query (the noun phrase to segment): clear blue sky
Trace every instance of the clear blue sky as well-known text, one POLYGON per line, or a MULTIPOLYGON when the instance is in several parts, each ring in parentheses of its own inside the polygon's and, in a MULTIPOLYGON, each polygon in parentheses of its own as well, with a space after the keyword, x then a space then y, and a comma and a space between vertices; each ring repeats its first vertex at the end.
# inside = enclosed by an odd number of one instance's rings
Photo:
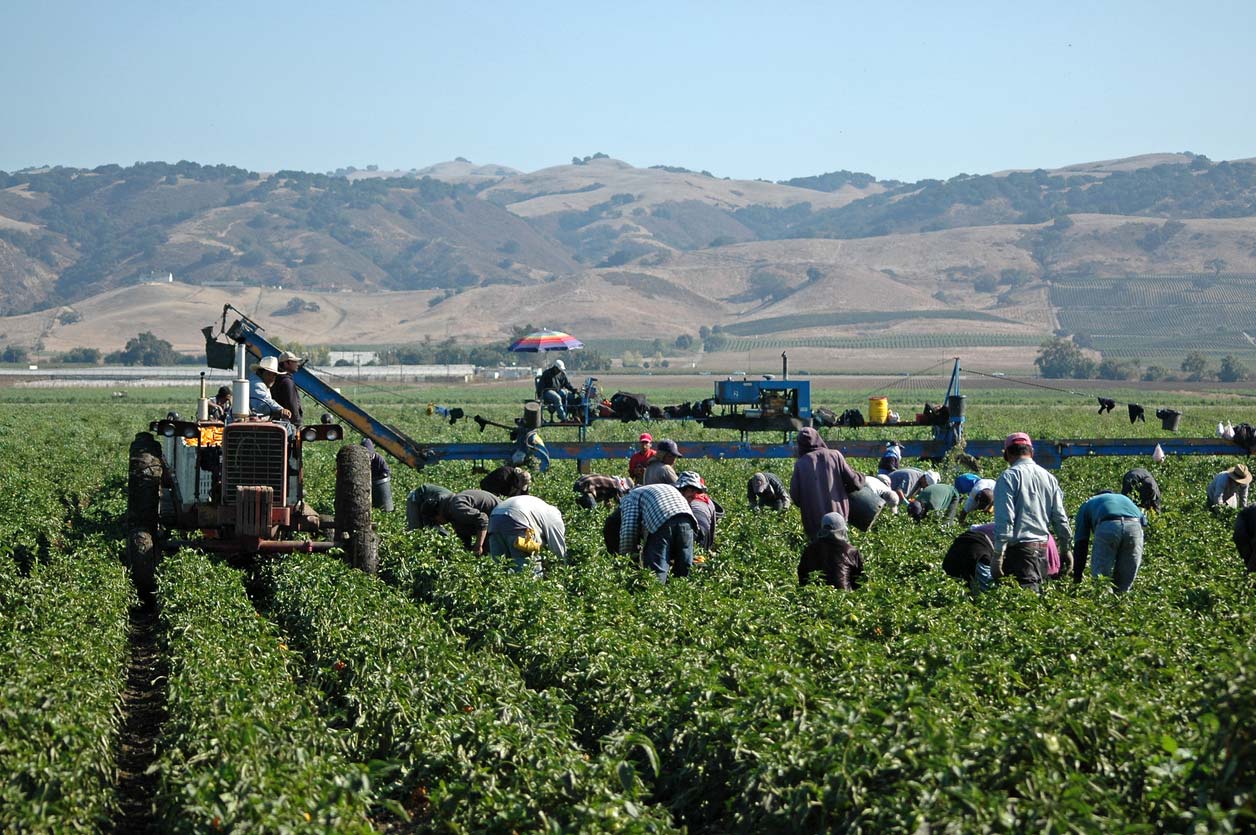
POLYGON ((735 178, 783 179, 845 168, 903 180, 1060 165, 1153 152, 1190 150, 1218 160, 1256 156, 1256 2, 1105 2, 1036 4, 948 2, 521 2, 87 2, 7 0, 0 5, 0 77, 4 82, 0 144, 0 170, 50 163, 79 166, 154 160, 228 163, 266 172, 282 168, 324 171, 347 165, 410 169, 457 157, 533 170, 601 151, 639 166, 671 163, 735 178))

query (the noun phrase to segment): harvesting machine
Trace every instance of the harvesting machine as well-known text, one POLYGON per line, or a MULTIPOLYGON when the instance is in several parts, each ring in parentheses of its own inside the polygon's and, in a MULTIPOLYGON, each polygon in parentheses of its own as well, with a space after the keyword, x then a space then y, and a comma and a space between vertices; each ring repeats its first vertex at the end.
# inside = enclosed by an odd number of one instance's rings
POLYGON ((130 450, 127 521, 127 559, 138 589, 151 592, 156 564, 162 551, 186 547, 238 556, 341 550, 353 566, 372 574, 377 568, 377 541, 371 522, 372 490, 369 452, 356 445, 343 445, 336 457, 335 507, 332 515, 321 514, 305 501, 303 455, 307 444, 344 441, 345 429, 336 423, 296 426, 251 415, 245 370, 249 355, 242 340, 233 345, 215 342, 208 358, 212 367, 235 367, 238 376, 233 385, 233 419, 228 423, 210 418, 203 374, 196 418, 188 421, 174 412, 150 423, 148 432, 137 433, 130 450))
MULTIPOLYGON (((333 423, 293 427, 250 416, 244 371, 250 358, 278 357, 281 350, 263 336, 257 323, 227 304, 217 339, 212 326, 204 329, 208 366, 238 371, 234 385, 235 419, 229 424, 208 419, 203 381, 196 420, 185 420, 173 413, 152 423, 132 444, 128 496, 128 556, 139 588, 151 588, 154 567, 162 550, 190 546, 224 553, 248 555, 340 549, 352 565, 372 573, 376 566, 376 541, 371 521, 372 489, 368 452, 357 445, 343 445, 337 455, 334 516, 320 515, 304 499, 303 449, 309 443, 344 441, 346 427, 333 423), (200 530, 199 538, 176 538, 174 532, 200 530), (228 327, 226 318, 231 310, 240 316, 228 327)), ((636 449, 633 443, 586 440, 593 417, 588 407, 570 423, 544 424, 539 403, 527 403, 508 443, 420 443, 371 416, 303 366, 291 375, 296 386, 397 460, 417 470, 447 460, 509 460, 541 450, 543 470, 551 458, 575 460, 583 473, 597 459, 625 459, 636 449), (550 425, 577 426, 579 440, 543 443, 537 431, 550 425)), ((789 434, 812 419, 809 382, 789 379, 785 364, 780 379, 718 381, 711 402, 722 411, 701 421, 708 427, 739 429, 741 440, 683 441, 687 458, 787 458, 796 454, 789 434), (750 443, 748 434, 763 431, 783 431, 780 443, 750 443)), ((960 391, 960 364, 956 358, 944 400, 948 408, 943 419, 894 424, 869 424, 868 429, 892 430, 896 426, 931 426, 933 438, 901 441, 904 456, 937 460, 960 445, 971 455, 999 457, 1000 441, 965 439, 964 398, 960 391)), ((1039 440, 1034 458, 1053 469, 1069 457, 1093 455, 1149 455, 1157 442, 1148 438, 1039 440)), ((1218 455, 1251 453, 1224 440, 1174 437, 1159 441, 1166 454, 1218 455)), ((884 446, 881 440, 833 439, 830 444, 849 457, 877 458, 884 446)), ((476 417, 480 425, 501 425, 476 417)))

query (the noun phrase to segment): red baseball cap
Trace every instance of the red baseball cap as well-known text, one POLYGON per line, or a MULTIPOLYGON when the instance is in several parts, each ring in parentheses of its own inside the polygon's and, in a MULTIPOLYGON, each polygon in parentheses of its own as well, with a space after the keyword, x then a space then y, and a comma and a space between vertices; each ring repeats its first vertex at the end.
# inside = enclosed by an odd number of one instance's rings
POLYGON ((1004 446, 1004 451, 1015 445, 1024 445, 1032 448, 1033 444, 1029 434, 1022 432, 1018 432, 1010 435, 1005 439, 1004 446))
POLYGON ((652 442, 652 435, 649 433, 642 433, 639 437, 639 441, 648 441, 652 442))

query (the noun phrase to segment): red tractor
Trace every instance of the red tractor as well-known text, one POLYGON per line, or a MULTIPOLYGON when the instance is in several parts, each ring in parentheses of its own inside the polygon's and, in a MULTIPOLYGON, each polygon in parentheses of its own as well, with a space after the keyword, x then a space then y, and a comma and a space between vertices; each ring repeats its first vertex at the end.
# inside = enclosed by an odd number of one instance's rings
POLYGON ((345 445, 337 453, 334 515, 320 515, 303 498, 303 450, 308 443, 344 441, 345 429, 336 423, 299 426, 249 415, 246 381, 236 380, 237 402, 245 407, 228 422, 208 419, 203 382, 197 421, 184 420, 174 413, 151 423, 148 432, 138 433, 130 448, 127 523, 127 558, 137 589, 150 594, 154 588, 154 573, 161 552, 187 546, 239 557, 340 549, 351 565, 372 574, 377 568, 377 539, 371 523, 372 489, 369 452, 358 445, 345 445))

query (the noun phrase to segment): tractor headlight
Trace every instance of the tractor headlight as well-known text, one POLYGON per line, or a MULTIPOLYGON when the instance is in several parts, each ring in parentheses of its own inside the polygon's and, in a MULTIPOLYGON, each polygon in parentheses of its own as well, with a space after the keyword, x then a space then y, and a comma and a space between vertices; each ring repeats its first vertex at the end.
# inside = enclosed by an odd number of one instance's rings
POLYGON ((175 437, 175 427, 173 423, 168 421, 163 421, 159 426, 161 434, 166 437, 175 437))
POLYGON ((343 436, 342 429, 338 426, 330 426, 326 431, 326 436, 328 440, 340 440, 343 436))
POLYGON ((304 427, 301 432, 301 437, 303 441, 314 441, 317 436, 317 431, 312 427, 304 427))

